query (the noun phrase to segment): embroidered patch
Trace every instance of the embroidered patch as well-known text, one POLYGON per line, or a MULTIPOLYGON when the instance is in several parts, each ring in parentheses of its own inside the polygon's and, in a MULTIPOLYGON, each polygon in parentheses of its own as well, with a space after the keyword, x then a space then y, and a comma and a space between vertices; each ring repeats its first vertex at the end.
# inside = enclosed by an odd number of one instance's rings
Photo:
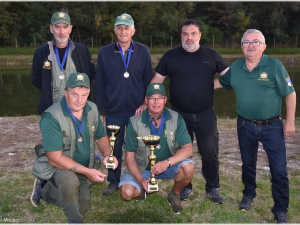
POLYGON ((257 80, 264 81, 269 81, 268 76, 267 78, 268 74, 266 72, 262 72, 260 75, 260 78, 257 80))
POLYGON ((49 60, 45 60, 47 61, 44 61, 44 64, 42 68, 45 69, 51 69, 51 64, 49 60))
POLYGON ((285 80, 285 81, 287 84, 287 85, 291 87, 292 85, 292 83, 290 77, 287 77, 285 80))

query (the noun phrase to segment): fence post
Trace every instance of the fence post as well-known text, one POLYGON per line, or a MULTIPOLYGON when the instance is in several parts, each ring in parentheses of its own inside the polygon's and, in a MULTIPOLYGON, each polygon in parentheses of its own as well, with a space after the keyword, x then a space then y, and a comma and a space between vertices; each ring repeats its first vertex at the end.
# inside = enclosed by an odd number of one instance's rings
POLYGON ((36 50, 36 44, 35 33, 34 35, 34 44, 36 50))
POLYGON ((15 37, 15 42, 16 48, 18 48, 17 37, 16 35, 15 37))
POLYGON ((152 50, 152 34, 151 36, 151 46, 150 44, 152 50))
POLYGON ((273 47, 275 50, 275 35, 274 37, 273 47))
POLYGON ((296 34, 295 47, 296 49, 297 47, 297 36, 296 34))
POLYGON ((92 50, 93 48, 93 35, 92 37, 92 50))

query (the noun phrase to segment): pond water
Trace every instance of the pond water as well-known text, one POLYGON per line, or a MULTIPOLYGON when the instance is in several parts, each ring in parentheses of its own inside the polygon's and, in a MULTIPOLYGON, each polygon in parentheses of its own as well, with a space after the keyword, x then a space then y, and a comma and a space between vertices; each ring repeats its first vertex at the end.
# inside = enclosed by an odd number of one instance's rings
MULTIPOLYGON (((31 82, 30 76, 31 68, 19 69, 12 67, 7 67, 0 70, 0 94, 1 98, 0 107, 0 117, 9 116, 17 116, 38 115, 36 110, 39 99, 40 94, 39 90, 34 87, 31 82)), ((235 109, 236 103, 235 98, 235 94, 233 90, 229 91, 223 89, 219 89, 215 91, 215 110, 218 117, 225 118, 236 118, 237 115, 235 109)), ((292 68, 286 67, 289 73, 297 93, 300 88, 300 68, 292 68)), ((298 96, 297 101, 297 105, 296 116, 299 116, 300 112, 300 99, 298 96)), ((283 106, 282 113, 285 117, 285 102, 283 99, 283 106)), ((166 79, 164 84, 168 87, 168 79, 166 79)), ((170 107, 169 102, 166 107, 170 107)), ((93 92, 93 86, 92 89, 93 92)))

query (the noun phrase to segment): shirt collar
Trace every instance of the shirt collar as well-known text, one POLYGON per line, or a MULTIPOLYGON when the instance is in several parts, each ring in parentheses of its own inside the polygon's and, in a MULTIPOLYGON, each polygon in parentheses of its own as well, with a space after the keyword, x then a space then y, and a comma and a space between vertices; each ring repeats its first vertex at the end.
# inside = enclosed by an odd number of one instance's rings
MULTIPOLYGON (((149 110, 147 109, 143 111, 141 120, 142 122, 142 123, 146 124, 146 127, 149 126, 149 121, 148 116, 149 110)), ((165 121, 169 120, 170 118, 171 120, 171 115, 169 111, 168 112, 167 108, 164 108, 163 113, 165 116, 165 121)))

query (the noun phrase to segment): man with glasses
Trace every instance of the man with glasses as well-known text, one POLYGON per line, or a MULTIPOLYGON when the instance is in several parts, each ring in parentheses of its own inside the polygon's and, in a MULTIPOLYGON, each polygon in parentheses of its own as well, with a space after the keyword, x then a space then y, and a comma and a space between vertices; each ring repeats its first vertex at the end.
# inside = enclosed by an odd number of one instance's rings
MULTIPOLYGON (((189 19, 183 25, 181 34, 182 46, 170 50, 164 54, 155 70, 157 70, 151 82, 163 83, 167 75, 170 79, 170 86, 169 84, 171 109, 181 114, 185 121, 190 136, 193 142, 194 136, 194 132, 197 142, 198 150, 201 156, 202 162, 202 174, 206 181, 205 190, 208 197, 216 204, 221 204, 225 201, 221 196, 218 189, 220 187, 219 178, 219 162, 218 158, 219 150, 219 134, 217 128, 217 119, 214 109, 214 95, 213 80, 216 73, 223 75, 229 69, 221 55, 214 50, 200 44, 201 32, 199 23, 193 19, 189 19)), ((182 192, 180 196, 182 200, 187 200, 192 190, 192 184, 189 184, 182 192)))
POLYGON ((189 137, 185 123, 181 115, 174 111, 164 107, 167 100, 165 89, 162 83, 153 83, 148 86, 146 94, 145 101, 148 107, 141 115, 131 117, 126 133, 126 145, 123 147, 126 152, 125 159, 127 167, 123 176, 120 182, 120 192, 123 200, 128 201, 135 197, 138 200, 144 200, 146 197, 146 193, 151 193, 147 186, 150 180, 150 171, 154 174, 157 179, 170 179, 174 178, 174 184, 166 199, 171 206, 174 213, 179 214, 183 209, 180 200, 180 193, 188 183, 190 183, 194 175, 194 162, 189 158, 193 155, 193 150, 190 137, 189 137), (156 156, 156 164, 151 168, 148 158, 150 151, 141 138, 148 135, 156 135, 160 137, 159 143, 156 147, 154 153, 156 156))
POLYGON ((259 30, 253 29, 249 29, 244 34, 241 41, 241 47, 245 58, 235 61, 225 75, 214 81, 215 88, 234 89, 236 94, 237 102, 236 110, 238 114, 237 125, 238 138, 242 161, 242 180, 244 185, 243 196, 242 200, 239 206, 240 210, 246 211, 251 209, 251 205, 256 195, 256 166, 259 142, 261 142, 268 157, 271 176, 272 190, 272 194, 274 201, 274 205, 271 210, 275 217, 276 223, 287 223, 287 213, 289 201, 289 190, 286 155, 285 139, 287 139, 295 133, 295 124, 294 126, 296 103, 296 94, 289 75, 281 62, 274 58, 269 57, 263 53, 266 48, 265 39, 263 35, 259 30), (285 96, 286 106, 286 119, 283 126, 281 113, 282 101, 285 96))

